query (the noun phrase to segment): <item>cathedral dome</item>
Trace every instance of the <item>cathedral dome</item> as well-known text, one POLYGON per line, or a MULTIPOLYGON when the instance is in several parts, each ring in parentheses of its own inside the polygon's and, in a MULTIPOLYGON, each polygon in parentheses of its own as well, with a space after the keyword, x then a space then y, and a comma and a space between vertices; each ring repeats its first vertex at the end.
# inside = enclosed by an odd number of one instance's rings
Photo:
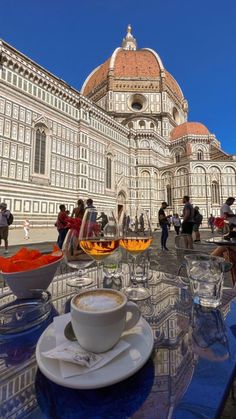
POLYGON ((178 84, 168 71, 166 71, 159 56, 154 50, 147 48, 137 49, 137 44, 135 39, 131 33, 131 27, 128 25, 128 31, 126 36, 123 40, 122 47, 115 50, 112 55, 107 61, 96 68, 87 78, 82 86, 81 93, 85 96, 92 98, 97 91, 106 88, 106 91, 120 91, 134 90, 154 92, 160 92, 168 90, 182 103, 183 98, 183 94, 178 84))
POLYGON ((201 123, 197 122, 186 122, 177 126, 172 130, 170 134, 170 138, 172 141, 187 135, 201 135, 208 136, 210 133, 207 127, 201 123))

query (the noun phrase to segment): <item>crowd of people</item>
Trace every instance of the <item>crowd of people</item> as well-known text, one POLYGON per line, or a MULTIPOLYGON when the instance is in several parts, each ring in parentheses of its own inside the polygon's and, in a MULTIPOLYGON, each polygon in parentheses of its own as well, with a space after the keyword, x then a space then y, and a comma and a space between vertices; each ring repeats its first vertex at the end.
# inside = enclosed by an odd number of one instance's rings
MULTIPOLYGON (((167 242, 170 229, 172 225, 177 235, 184 234, 186 238, 188 248, 193 248, 193 242, 200 242, 201 240, 199 229, 203 221, 203 217, 198 206, 193 206, 188 195, 183 196, 183 208, 181 216, 177 213, 167 215, 165 212, 168 206, 168 202, 162 202, 161 206, 158 213, 158 223, 161 229, 161 249, 168 251, 167 242)), ((82 220, 84 213, 87 208, 94 208, 93 201, 90 197, 85 203, 83 199, 79 199, 76 206, 71 213, 67 210, 65 205, 61 203, 55 226, 58 232, 57 245, 61 249, 69 228, 68 223, 69 218, 79 218, 82 220)), ((221 207, 220 212, 220 216, 223 221, 223 230, 225 239, 229 239, 236 236, 236 214, 232 211, 231 206, 235 202, 235 197, 229 197, 221 207)), ((8 254, 8 241, 9 225, 13 222, 13 217, 11 213, 7 208, 7 204, 3 202, 0 205, 0 244, 3 239, 5 248, 4 253, 8 254)), ((128 229, 132 226, 136 232, 140 231, 144 231, 144 218, 143 214, 133 220, 126 214, 123 219, 123 226, 128 229)), ((211 214, 207 221, 211 232, 214 233, 217 224, 216 222, 219 218, 211 214)), ((99 221, 102 231, 108 222, 108 216, 102 211, 100 215, 95 221, 99 221)), ((30 223, 28 219, 23 220, 24 239, 29 239, 30 223)), ((217 248, 214 253, 221 256, 222 250, 217 248)))
MULTIPOLYGON (((183 196, 183 211, 181 217, 177 214, 170 215, 166 215, 165 211, 168 206, 167 202, 162 202, 161 208, 159 210, 158 217, 159 225, 162 231, 161 240, 161 246, 162 250, 168 250, 166 245, 168 237, 168 232, 173 224, 173 226, 177 235, 182 234, 187 234, 188 248, 193 248, 193 242, 200 242, 201 240, 199 229, 203 221, 203 217, 199 210, 199 207, 191 204, 188 196, 183 196), (193 238, 193 232, 194 234, 194 241, 193 238)), ((215 217, 212 213, 208 219, 208 225, 213 234, 217 225, 217 220, 220 219, 223 224, 222 228, 224 235, 224 239, 228 240, 233 237, 236 237, 236 214, 232 211, 231 206, 235 202, 235 197, 229 197, 220 209, 220 217, 215 217)))
POLYGON ((172 215, 166 215, 165 211, 168 206, 168 202, 162 202, 161 208, 159 209, 158 216, 159 225, 162 231, 161 238, 161 246, 162 250, 169 250, 167 246, 168 233, 172 225, 175 229, 176 235, 182 234, 186 234, 187 245, 188 249, 193 247, 193 241, 192 234, 194 231, 195 237, 194 242, 199 242, 201 241, 199 229, 202 223, 203 217, 199 210, 198 206, 193 207, 193 206, 190 202, 189 196, 185 195, 183 198, 183 212, 180 219, 178 212, 172 215))
MULTIPOLYGON (((62 249, 63 244, 67 233, 69 229, 68 224, 68 222, 70 217, 70 213, 67 209, 66 211, 66 207, 63 203, 59 207, 60 211, 59 211, 55 225, 58 231, 58 236, 57 243, 59 248, 62 249)), ((77 205, 73 210, 71 216, 72 217, 79 218, 82 220, 84 213, 87 208, 95 208, 93 204, 93 201, 90 197, 86 202, 86 206, 82 199, 77 200, 77 205)), ((102 212, 100 217, 102 221, 101 223, 104 227, 105 217, 107 218, 107 216, 103 213, 102 212)))

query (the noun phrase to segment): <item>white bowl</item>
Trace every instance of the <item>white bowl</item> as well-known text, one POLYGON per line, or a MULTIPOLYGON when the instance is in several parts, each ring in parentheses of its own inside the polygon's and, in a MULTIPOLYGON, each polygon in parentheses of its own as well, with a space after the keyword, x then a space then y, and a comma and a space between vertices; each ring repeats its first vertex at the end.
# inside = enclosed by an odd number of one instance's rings
POLYGON ((46 290, 52 281, 58 267, 60 263, 64 256, 52 263, 45 265, 33 270, 16 272, 12 273, 5 273, 1 272, 3 279, 16 297, 20 299, 30 298, 35 297, 35 290, 46 290))

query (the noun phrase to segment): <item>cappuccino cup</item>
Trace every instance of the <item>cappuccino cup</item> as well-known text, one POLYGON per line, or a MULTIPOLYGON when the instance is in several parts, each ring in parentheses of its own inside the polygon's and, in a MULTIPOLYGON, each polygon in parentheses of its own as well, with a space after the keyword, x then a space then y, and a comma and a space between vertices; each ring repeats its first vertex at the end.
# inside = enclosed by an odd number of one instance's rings
POLYGON ((97 289, 82 291, 71 299, 71 320, 74 332, 80 346, 89 351, 96 353, 100 353, 105 352, 112 348, 119 340, 123 332, 135 326, 140 317, 140 312, 136 304, 127 301, 127 297, 119 291, 111 289, 97 289), (128 312, 129 314, 128 319, 126 319, 128 312))

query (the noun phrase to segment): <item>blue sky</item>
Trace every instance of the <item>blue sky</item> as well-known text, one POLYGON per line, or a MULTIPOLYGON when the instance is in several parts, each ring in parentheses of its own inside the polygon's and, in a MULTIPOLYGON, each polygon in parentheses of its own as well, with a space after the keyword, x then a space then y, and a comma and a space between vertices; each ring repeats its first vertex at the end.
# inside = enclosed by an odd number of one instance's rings
POLYGON ((47 69, 79 90, 88 74, 97 66, 108 58, 116 47, 120 46, 129 22, 132 26, 132 30, 140 48, 147 47, 154 49, 160 56, 165 67, 178 81, 189 104, 189 120, 202 122, 216 135, 225 151, 236 154, 235 112, 236 90, 236 1, 231 0, 83 0, 0 0, 0 37, 47 69))

